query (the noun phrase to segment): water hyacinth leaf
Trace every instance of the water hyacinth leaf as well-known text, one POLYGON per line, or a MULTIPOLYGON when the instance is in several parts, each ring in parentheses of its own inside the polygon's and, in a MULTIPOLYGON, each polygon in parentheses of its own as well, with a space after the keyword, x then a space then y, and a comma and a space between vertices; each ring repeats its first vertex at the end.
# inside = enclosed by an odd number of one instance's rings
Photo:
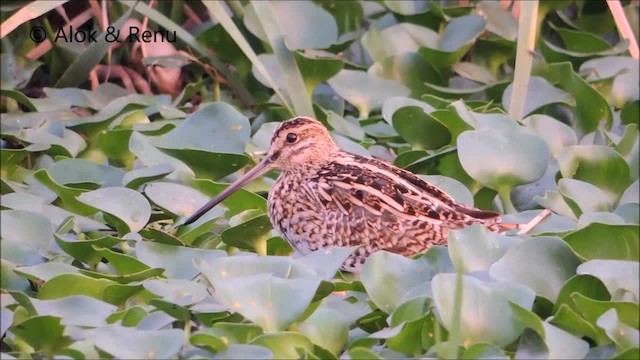
POLYGON ((250 136, 249 120, 230 105, 220 102, 216 102, 205 106, 190 115, 174 129, 153 141, 153 145, 164 152, 181 160, 191 167, 196 173, 211 174, 216 178, 227 175, 239 169, 248 162, 248 158, 244 155, 244 148, 250 136), (205 167, 202 162, 206 163, 205 167))
POLYGON ((614 78, 610 91, 603 95, 611 98, 613 106, 621 108, 630 101, 639 100, 640 94, 635 84, 640 75, 636 60, 630 57, 616 56, 608 56, 606 57, 594 58, 583 63, 580 67, 580 73, 588 73, 587 80, 594 81, 614 78))
POLYGON ((64 159, 54 163, 48 170, 51 179, 58 184, 76 188, 93 190, 99 187, 109 187, 120 186, 124 175, 124 171, 112 166, 97 164, 89 160, 81 159, 64 159))
POLYGON ((194 333, 191 338, 191 343, 198 342, 204 340, 214 338, 216 342, 229 345, 238 344, 245 344, 250 342, 255 338, 263 334, 263 330, 258 326, 254 324, 246 323, 216 322, 211 327, 207 327, 194 333), (202 335, 203 338, 198 338, 198 335, 202 335), (222 337, 227 340, 223 342, 222 337))
POLYGON ((271 274, 276 277, 285 278, 317 277, 316 273, 313 269, 293 260, 291 257, 283 256, 234 256, 221 258, 213 262, 194 261, 202 274, 211 282, 262 274, 271 274))
POLYGON ((33 316, 9 329, 9 330, 36 350, 52 355, 69 345, 74 341, 69 337, 64 334, 65 328, 61 323, 61 319, 57 317, 45 315, 46 316, 33 316))
POLYGON ((572 178, 590 183, 600 188, 606 192, 612 203, 615 202, 631 183, 630 172, 629 167, 625 160, 614 150, 608 147, 596 145, 575 145, 567 148, 557 156, 558 161, 563 178, 572 178))
POLYGON ((428 28, 409 23, 398 23, 382 30, 373 28, 366 32, 362 37, 362 45, 374 62, 380 62, 393 56, 408 53, 416 53, 420 47, 437 47, 439 38, 437 33, 428 28))
POLYGON ((593 339, 598 344, 605 344, 611 342, 603 331, 583 318, 578 311, 573 309, 566 304, 562 304, 554 314, 552 317, 548 318, 548 322, 553 325, 572 334, 579 335, 593 339))
POLYGON ((38 294, 39 299, 44 300, 58 299, 74 295, 85 295, 100 300, 104 300, 104 290, 109 286, 117 283, 104 279, 94 279, 84 275, 78 274, 64 273, 52 278, 43 284, 38 294))
MULTIPOLYGON (((636 280, 640 276, 637 262, 632 261, 618 260, 602 260, 596 259, 585 262, 577 268, 577 274, 586 274, 591 275, 601 280, 608 290, 612 294, 619 289, 624 289, 629 291, 634 295, 636 299, 640 299, 640 286, 636 280)), ((597 300, 606 300, 593 297, 597 300)))
POLYGON ((346 344, 350 325, 346 318, 338 311, 328 307, 320 306, 306 319, 297 325, 298 330, 310 339, 313 343, 322 347, 337 356, 346 344))
POLYGON ((634 101, 629 103, 622 108, 620 112, 620 119, 623 124, 635 124, 640 126, 640 101, 634 101))
POLYGON ((385 342, 389 349, 403 353, 410 354, 415 354, 421 352, 423 347, 427 348, 430 346, 425 346, 422 333, 427 326, 430 330, 435 326, 435 318, 430 309, 431 305, 431 301, 425 297, 416 297, 402 304, 391 314, 389 322, 390 328, 383 330, 371 335, 373 337, 386 338, 385 342))
POLYGON ((566 91, 572 94, 576 101, 574 112, 576 122, 575 127, 579 136, 581 136, 597 129, 600 123, 604 123, 606 127, 610 126, 612 119, 612 113, 605 99, 589 84, 578 74, 573 71, 571 64, 568 62, 549 64, 550 77, 558 81, 558 85, 566 91))
POLYGON ((565 282, 574 275, 580 261, 565 242, 558 238, 548 237, 537 237, 522 242, 509 249, 502 258, 491 266, 489 272, 492 277, 500 281, 511 282, 524 285, 535 291, 536 295, 546 298, 551 302, 555 302, 559 292, 565 282), (526 270, 532 266, 543 265, 536 274, 526 270))
POLYGON ((183 330, 177 329, 152 330, 148 331, 131 328, 115 324, 109 325, 86 331, 87 339, 94 343, 97 347, 115 357, 124 358, 166 359, 175 356, 180 349, 183 343, 183 330))
MULTIPOLYGON (((238 189, 221 203, 227 207, 226 217, 234 216, 248 209, 256 209, 266 213, 266 199, 259 195, 244 189, 238 189)), ((215 182, 203 179, 195 179, 192 185, 198 190, 209 196, 214 196, 226 188, 230 184, 215 182)), ((202 204, 203 206, 206 201, 203 201, 202 204)))
MULTIPOLYGON (((149 305, 152 306, 161 311, 165 314, 178 320, 188 322, 191 318, 191 314, 189 310, 184 306, 179 305, 172 302, 167 301, 159 299, 153 299, 149 301, 149 305)), ((145 330, 149 330, 147 327, 145 330)))
POLYGON ((507 40, 515 41, 517 36, 517 20, 507 9, 503 9, 499 4, 491 1, 480 1, 476 7, 476 11, 479 15, 483 15, 487 19, 486 30, 499 36, 507 40))
POLYGON ((478 36, 484 31, 486 22, 482 16, 474 15, 467 15, 458 17, 449 22, 445 28, 438 42, 437 47, 424 46, 419 49, 419 54, 436 67, 446 67, 460 60, 466 53, 478 36))
POLYGON ((373 64, 368 70, 368 73, 383 78, 395 81, 408 87, 411 91, 411 96, 418 97, 425 93, 431 93, 434 86, 445 85, 446 83, 439 71, 435 68, 422 57, 415 53, 402 53, 404 54, 393 55, 373 64))
POLYGON ((36 212, 17 210, 2 210, 0 218, 0 235, 4 241, 11 241, 20 242, 26 245, 31 245, 44 251, 48 250, 51 246, 53 242, 53 226, 49 220, 44 216, 36 212))
POLYGON ((4 307, 0 308, 0 336, 4 337, 5 333, 7 330, 11 325, 13 321, 13 312, 4 307))
POLYGON ((435 108, 425 102, 406 97, 392 97, 384 101, 383 106, 381 110, 383 119, 389 124, 393 126, 393 116, 396 111, 402 108, 407 107, 420 107, 425 113, 429 114, 436 110, 435 108))
POLYGON ((399 1, 385 0, 384 4, 387 8, 395 13, 403 15, 414 15, 423 13, 429 10, 429 4, 417 1, 399 1))
POLYGON ((427 149, 431 150, 440 148, 450 142, 451 136, 447 128, 437 120, 424 112, 420 107, 412 106, 401 108, 394 112, 392 118, 392 124, 395 130, 409 143, 416 149, 420 150, 427 149))
POLYGON ((519 131, 511 131, 482 129, 484 130, 466 131, 459 135, 457 140, 458 154, 461 163, 465 171, 478 182, 494 190, 501 191, 523 184, 535 181, 543 175, 547 167, 548 147, 539 137, 519 131))
POLYGON ((167 164, 174 168, 174 172, 168 175, 169 178, 188 179, 192 179, 195 175, 193 171, 183 162, 162 152, 151 143, 151 137, 148 137, 139 132, 133 131, 129 140, 129 150, 136 156, 139 161, 148 166, 153 166, 167 164))
POLYGON ((546 346, 549 358, 584 358, 589 349, 589 344, 585 341, 555 326, 543 321, 533 312, 510 301, 509 306, 515 315, 526 327, 531 329, 537 333, 541 338, 546 346))
POLYGON ((29 282, 19 276, 13 270, 15 269, 16 265, 10 261, 3 258, 0 261, 0 268, 2 271, 0 275, 0 285, 2 289, 17 291, 27 291, 30 286, 29 282))
POLYGON ((473 196, 467 187, 457 180, 446 176, 436 175, 419 175, 419 177, 431 184, 441 189, 451 196, 457 203, 473 206, 473 196))
POLYGON ((300 258, 293 260, 299 263, 314 270, 324 281, 331 281, 340 267, 349 256, 355 251, 357 247, 353 246, 351 247, 334 247, 312 252, 300 258))
MULTIPOLYGON (((512 311, 506 311, 508 303, 513 302, 521 305, 525 308, 531 308, 535 297, 534 293, 526 287, 518 284, 508 283, 489 283, 463 274, 462 288, 463 296, 460 317, 461 321, 460 336, 466 342, 487 342, 502 346, 510 343, 519 337, 524 327, 517 319, 512 311)), ((432 281, 434 302, 446 329, 451 329, 454 310, 455 274, 437 274, 432 281)))
POLYGON ((482 343, 477 343, 472 345, 465 349, 460 358, 466 360, 475 359, 496 359, 506 360, 510 358, 502 349, 492 344, 482 343))
POLYGON ((535 195, 534 199, 538 204, 545 208, 553 211, 553 212, 570 219, 576 221, 577 217, 571 208, 566 202, 562 195, 557 191, 546 191, 544 197, 536 196, 535 195))
POLYGON ((424 258, 413 260, 396 254, 383 251, 378 251, 369 256, 362 267, 360 275, 362 283, 373 301, 379 309, 389 314, 393 312, 401 303, 405 294, 414 288, 429 280, 432 275, 428 264, 424 258))
POLYGON ((522 121, 525 126, 533 131, 546 142, 552 155, 557 156, 565 148, 570 146, 577 145, 578 141, 575 133, 571 127, 549 116, 541 114, 535 114, 527 117, 522 121))
POLYGON ((149 266, 166 269, 164 275, 170 279, 191 279, 198 274, 199 270, 193 264, 194 259, 199 259, 205 262, 213 262, 221 258, 226 256, 226 252, 219 250, 211 250, 191 248, 180 246, 176 246, 153 242, 143 241, 138 241, 135 246, 137 259, 149 266))
POLYGON ((48 262, 31 266, 24 266, 18 267, 14 270, 17 274, 34 282, 38 280, 46 281, 60 274, 67 273, 78 273, 78 268, 69 264, 60 262, 48 262))
POLYGON ((324 82, 338 73, 344 66, 344 61, 331 53, 311 50, 308 49, 303 52, 298 51, 294 53, 294 57, 304 81, 307 89, 307 93, 311 95, 314 88, 319 84, 324 82))
POLYGON ((615 225, 596 223, 591 223, 585 227, 565 235, 563 238, 580 257, 587 260, 600 259, 639 261, 640 257, 639 253, 640 249, 639 229, 637 225, 615 225))
POLYGON ((471 62, 458 62, 451 66, 452 70, 456 72, 459 75, 463 77, 482 84, 493 84, 497 81, 495 76, 482 66, 475 64, 471 62))
MULTIPOLYGON (((306 49, 325 49, 337 41, 337 26, 335 20, 331 14, 316 4, 309 2, 290 3, 292 4, 274 2, 270 7, 275 16, 279 30, 284 37, 288 49, 292 51, 306 49), (300 29, 300 24, 307 24, 305 29, 300 29), (320 32, 316 31, 312 29, 324 29, 320 32)), ((262 40, 267 41, 266 36, 258 19, 255 15, 255 10, 250 6, 244 9, 249 15, 243 19, 246 27, 256 36, 262 40)))
POLYGON ((124 240, 122 239, 111 236, 105 236, 95 239, 89 239, 81 240, 76 236, 69 236, 57 234, 54 234, 56 242, 60 248, 77 260, 93 265, 101 261, 102 257, 96 250, 96 248, 110 248, 124 240))
POLYGON ((516 121, 504 114, 498 113, 484 113, 471 110, 461 99, 452 103, 451 106, 455 111, 460 119, 473 128, 477 130, 488 129, 510 131, 517 131, 518 125, 516 121))
MULTIPOLYGON (((4 89, 15 89, 24 87, 31 78, 33 74, 43 63, 38 61, 36 61, 23 57, 18 57, 8 53, 3 53, 1 56, 2 61, 1 72, 1 87, 4 89)), ((50 4, 49 10, 59 5, 50 4)), ((46 13, 47 11, 41 12, 46 13)))
POLYGON ((577 310, 571 296, 574 293, 579 293, 592 299, 603 301, 609 300, 611 296, 605 284, 597 277, 587 274, 581 270, 581 267, 589 262, 579 265, 576 271, 578 273, 570 278, 562 287, 557 297, 554 307, 553 313, 555 314, 559 309, 563 305, 567 306, 573 310, 577 310))
POLYGON ((46 315, 60 317, 62 325, 68 325, 94 327, 106 325, 106 318, 116 311, 117 307, 99 300, 90 297, 79 295, 50 300, 44 300, 32 299, 30 300, 39 315, 46 315))
POLYGON ((260 346, 271 350, 274 359, 289 359, 303 357, 305 353, 313 353, 313 344, 307 337, 300 333, 290 332, 279 332, 277 333, 268 333, 255 338, 251 343, 251 345, 260 346))
MULTIPOLYGON (((575 106, 575 100, 570 93, 557 88, 552 85, 546 80, 540 77, 532 76, 527 86, 527 90, 525 98, 525 102, 523 110, 523 115, 525 116, 537 110, 542 107, 552 104, 563 103, 571 106, 575 106)), ((502 103, 505 104, 505 109, 508 113, 513 89, 513 84, 510 84, 504 91, 502 99, 502 103)))
POLYGON ((152 182, 163 178, 167 175, 171 173, 175 170, 170 164, 160 164, 158 165, 145 167, 140 169, 131 170, 124 175, 122 181, 122 185, 128 188, 132 189, 136 189, 142 185, 148 182, 152 182))
MULTIPOLYGON (((247 250, 253 250, 259 253, 265 253, 266 241, 272 229, 270 221, 267 215, 261 214, 261 215, 253 217, 235 226, 225 229, 221 235, 225 244, 247 250)), ((255 214, 255 212, 251 210, 251 214, 255 214)))
POLYGON ((592 324, 597 327, 597 321, 600 316, 610 309, 615 309, 618 314, 620 314, 620 319, 628 325, 638 328, 638 321, 640 314, 640 309, 637 303, 626 301, 601 301, 592 299, 574 291, 571 297, 575 305, 576 310, 581 314, 581 316, 592 324))
MULTIPOLYGON (((258 55, 258 58, 264 67, 269 71, 269 75, 273 81, 275 86, 279 89, 286 89, 285 76, 280 67, 274 54, 265 54, 267 53, 258 55)), ((254 64, 252 67, 252 75, 263 85, 267 87, 273 87, 269 80, 261 73, 258 67, 254 64)))
POLYGON ((82 202, 114 217, 115 226, 121 234, 125 234, 129 232, 138 232, 146 225, 150 218, 151 212, 151 208, 146 198, 142 195, 134 190, 122 187, 114 187, 110 188, 104 188, 85 193, 78 196, 78 200, 82 202))
POLYGON ((597 321, 597 325, 604 330, 611 339, 619 346, 623 349, 637 347, 640 345, 640 332, 636 329, 620 321, 620 316, 615 309, 610 309, 599 317, 597 321))
POLYGON ((368 348, 364 347, 357 346, 353 346, 348 349, 349 358, 356 360, 369 360, 371 359, 376 360, 383 359, 379 355, 368 348))
POLYGON ((142 285, 148 291, 162 297, 162 299, 179 305, 185 306, 198 303, 208 296, 207 287, 199 283, 183 279, 150 279, 145 281, 142 285))
POLYGON ((259 325, 267 332, 271 333, 283 330, 302 315, 312 299, 321 281, 320 277, 309 277, 289 279, 276 277, 272 274, 262 274, 235 278, 227 280, 218 280, 207 277, 214 287, 221 300, 231 309, 239 313, 248 319, 259 325))
POLYGON ((154 182, 145 186, 144 190, 145 194, 154 204, 171 213, 180 216, 189 216, 207 202, 210 199, 191 187, 180 184, 165 182, 154 182))
POLYGON ((346 119, 332 111, 328 111, 327 118, 327 122, 335 131, 355 140, 362 141, 365 139, 365 132, 359 124, 357 119, 352 118, 346 119))
POLYGON ((327 81, 335 92, 358 109, 360 118, 368 117, 370 112, 380 109, 386 99, 396 96, 408 96, 410 92, 408 88, 393 81, 385 79, 360 71, 343 69, 336 75, 327 81))
POLYGON ((109 262, 109 263, 114 269, 118 275, 128 275, 144 271, 149 269, 149 267, 138 260, 134 257, 129 255, 113 251, 107 248, 93 248, 97 253, 109 262))
POLYGON ((497 261, 511 248, 521 242, 518 238, 492 233, 485 227, 479 224, 475 224, 461 230, 453 230, 449 232, 448 241, 449 254, 454 265, 457 271, 462 272, 486 271, 497 261))
POLYGON ((244 359, 257 359, 255 360, 265 359, 265 360, 274 358, 272 351, 262 346, 242 344, 231 344, 223 350, 217 353, 212 359, 219 359, 228 360, 235 359, 239 360, 244 359))
POLYGON ((572 210, 576 217, 580 217, 582 214, 586 213, 602 211, 611 211, 612 209, 611 199, 606 193, 599 188, 589 183, 573 179, 563 178, 558 181, 558 189, 567 204, 572 210))
POLYGON ((626 160, 629 165, 631 177, 633 181, 638 179, 638 171, 640 160, 640 137, 638 134, 638 124, 629 124, 625 126, 623 135, 618 144, 616 145, 615 150, 626 160))

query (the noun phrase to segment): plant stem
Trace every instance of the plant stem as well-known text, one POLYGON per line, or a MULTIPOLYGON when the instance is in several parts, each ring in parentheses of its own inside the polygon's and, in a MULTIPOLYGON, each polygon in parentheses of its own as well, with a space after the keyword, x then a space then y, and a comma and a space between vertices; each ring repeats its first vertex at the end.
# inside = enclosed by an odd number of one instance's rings
POLYGON ((452 318, 452 325, 448 340, 449 350, 446 358, 459 358, 459 349, 461 342, 461 314, 463 290, 463 280, 462 273, 458 271, 456 274, 454 293, 454 310, 452 318))
POLYGON ((517 211, 514 206, 511 200, 510 195, 511 188, 507 187, 498 190, 498 194, 501 200, 503 206, 504 212, 509 214, 516 213, 517 211))

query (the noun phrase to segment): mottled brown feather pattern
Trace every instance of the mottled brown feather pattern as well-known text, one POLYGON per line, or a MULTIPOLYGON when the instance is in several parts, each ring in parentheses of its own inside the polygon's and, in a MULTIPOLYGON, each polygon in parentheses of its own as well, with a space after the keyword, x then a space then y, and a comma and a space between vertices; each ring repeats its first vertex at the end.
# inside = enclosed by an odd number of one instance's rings
POLYGON ((411 256, 424 251, 434 245, 445 245, 449 229, 459 229, 472 224, 482 224, 492 231, 500 232, 517 227, 516 225, 500 223, 499 213, 477 209, 456 203, 449 195, 412 173, 380 160, 347 153, 337 147, 326 128, 317 120, 306 117, 298 117, 282 123, 273 134, 270 149, 263 161, 189 218, 186 223, 192 222, 235 190, 253 178, 271 169, 280 169, 281 173, 268 195, 268 214, 273 225, 294 248, 304 254, 324 248, 336 246, 359 246, 358 250, 343 264, 343 270, 358 271, 370 253, 380 250, 384 250, 407 256, 411 256))

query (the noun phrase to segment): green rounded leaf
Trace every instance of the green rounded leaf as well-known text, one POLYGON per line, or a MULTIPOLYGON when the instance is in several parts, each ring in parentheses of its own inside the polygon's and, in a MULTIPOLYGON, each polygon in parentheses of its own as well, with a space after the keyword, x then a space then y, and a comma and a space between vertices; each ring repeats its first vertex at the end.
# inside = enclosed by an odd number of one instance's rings
POLYGON ((427 149, 431 150, 440 148, 450 142, 451 136, 446 126, 445 126, 437 120, 424 112, 420 107, 414 106, 409 107, 404 107, 399 109, 393 113, 392 122, 394 129, 415 149, 427 149))
MULTIPOLYGON (((526 116, 542 107, 546 106, 550 104, 563 103, 571 106, 575 106, 575 100, 570 93, 557 88, 552 85, 545 79, 537 76, 532 76, 528 82, 523 111, 523 115, 526 116)), ((511 98, 513 89, 513 82, 505 90, 502 98, 502 102, 505 106, 505 110, 509 113, 509 106, 511 102, 511 98)))
POLYGON ((578 141, 575 133, 571 127, 549 116, 541 114, 535 114, 523 119, 523 124, 528 128, 532 130, 541 138, 546 142, 552 155, 557 156, 565 147, 577 145, 578 141))
POLYGON ((79 295, 73 295, 58 299, 48 300, 44 300, 32 299, 30 300, 39 315, 47 315, 61 317, 61 324, 68 325, 95 327, 106 325, 106 318, 116 311, 117 307, 99 300, 90 297, 79 295))
POLYGON ((226 252, 219 250, 212 250, 192 248, 181 246, 168 245, 160 243, 145 241, 138 241, 135 246, 137 259, 149 266, 165 269, 165 277, 172 279, 191 279, 198 274, 198 270, 193 263, 194 259, 198 259, 205 262, 213 262, 218 259, 226 256, 226 252))
POLYGON ((543 140, 536 136, 519 131, 511 131, 482 129, 484 130, 467 131, 460 134, 457 140, 458 154, 461 163, 465 171, 473 178, 485 186, 495 190, 509 189, 516 185, 520 185, 538 180, 544 173, 547 167, 548 149, 543 140))
MULTIPOLYGON (((531 308, 535 297, 534 293, 526 287, 515 283, 490 283, 462 274, 462 305, 460 311, 460 334, 464 342, 488 342, 501 346, 505 346, 518 338, 524 329, 523 325, 518 321, 512 311, 507 310, 509 302, 517 303, 526 308, 531 308)), ((438 311, 445 327, 450 330, 453 326, 454 300, 456 274, 437 274, 432 281, 433 297, 438 311)))
POLYGON ((580 257, 589 260, 596 259, 627 260, 638 261, 640 258, 640 239, 639 230, 637 225, 614 225, 598 223, 591 223, 585 227, 564 236, 563 238, 580 257))
POLYGON ((346 318, 341 315, 338 311, 330 308, 321 306, 313 312, 310 316, 297 326, 299 332, 305 335, 315 344, 328 350, 338 356, 346 343, 350 325, 346 318))
POLYGON ((408 88, 393 81, 385 79, 360 71, 343 69, 338 74, 327 81, 327 82, 337 94, 358 108, 360 117, 364 117, 368 116, 369 112, 380 109, 386 99, 396 96, 408 96, 410 92, 408 88))
POLYGON ((368 294, 379 309, 387 313, 392 313, 395 308, 402 303, 404 296, 412 289, 428 281, 432 274, 423 257, 416 260, 409 259, 403 256, 383 251, 378 251, 369 256, 362 268, 360 274, 361 280, 368 294))
POLYGON ((273 359, 285 359, 304 358, 309 353, 313 352, 313 345, 311 341, 302 334, 293 332, 281 332, 275 333, 265 334, 254 339, 250 344, 268 348, 273 354, 273 359))
POLYGON ((521 242, 520 239, 490 232, 485 226, 475 224, 461 230, 453 230, 449 232, 448 241, 449 254, 453 264, 457 271, 461 272, 486 271, 490 268, 493 263, 497 261, 511 248, 521 242))
POLYGON ((612 204, 618 199, 631 183, 630 172, 629 167, 625 160, 614 150, 608 147, 595 145, 577 145, 566 148, 557 157, 561 173, 564 178, 571 178, 587 182, 600 188, 606 192, 612 204))
POLYGON ((575 274, 580 261, 565 242, 558 238, 548 237, 536 237, 522 242, 509 249, 501 259, 491 266, 489 272, 492 277, 501 281, 517 283, 524 285, 535 291, 536 295, 546 298, 551 302, 555 302, 559 292, 565 282, 575 274), (535 272, 529 270, 533 268, 538 268, 535 272))
POLYGON ((97 209, 115 217, 115 226, 121 234, 132 232, 137 232, 143 228, 149 220, 151 215, 151 208, 146 198, 142 195, 134 190, 122 187, 113 187, 111 188, 104 188, 81 194, 78 196, 78 200, 97 209))
POLYGON ((183 331, 179 329, 143 330, 113 324, 87 331, 87 339, 93 342, 97 347, 118 358, 126 358, 165 359, 174 357, 180 349, 183 344, 183 331))
MULTIPOLYGON (((637 261, 613 260, 599 260, 597 259, 588 261, 580 265, 577 269, 577 274, 589 274, 601 280, 608 290, 612 294, 619 289, 623 289, 629 291, 635 296, 636 300, 640 300, 640 285, 637 280, 640 276, 640 272, 637 261)), ((600 300, 607 300, 605 299, 597 299, 600 300)))

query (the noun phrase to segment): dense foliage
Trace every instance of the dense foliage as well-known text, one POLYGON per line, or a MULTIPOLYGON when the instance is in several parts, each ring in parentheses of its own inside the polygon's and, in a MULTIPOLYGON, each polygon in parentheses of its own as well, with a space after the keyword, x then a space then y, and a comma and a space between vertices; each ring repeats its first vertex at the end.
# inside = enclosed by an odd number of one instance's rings
MULTIPOLYGON (((326 1, 122 2, 2 2, 1 234, 1 358, 353 358, 639 358, 639 71, 605 1, 542 1, 536 14, 526 13, 536 1, 521 2, 519 19, 507 1, 326 1), (277 175, 272 172, 239 191, 190 226, 178 224, 265 153, 274 126, 295 114, 313 115, 325 124, 340 147, 351 152, 381 158, 412 171, 451 194, 459 202, 503 212, 506 221, 526 223, 546 208, 554 212, 525 235, 495 234, 478 225, 450 233, 448 247, 434 247, 412 259, 380 251, 369 258, 359 276, 336 271, 352 249, 337 248, 300 257, 272 229, 266 214, 265 195, 277 175), (112 42, 106 34, 133 28, 175 34, 177 41, 112 42), (79 31, 96 31, 96 41, 77 43, 55 37, 71 24, 79 31), (536 51, 523 48, 523 17, 529 17, 536 51)), ((638 29, 638 3, 622 2, 627 20, 638 29)))

